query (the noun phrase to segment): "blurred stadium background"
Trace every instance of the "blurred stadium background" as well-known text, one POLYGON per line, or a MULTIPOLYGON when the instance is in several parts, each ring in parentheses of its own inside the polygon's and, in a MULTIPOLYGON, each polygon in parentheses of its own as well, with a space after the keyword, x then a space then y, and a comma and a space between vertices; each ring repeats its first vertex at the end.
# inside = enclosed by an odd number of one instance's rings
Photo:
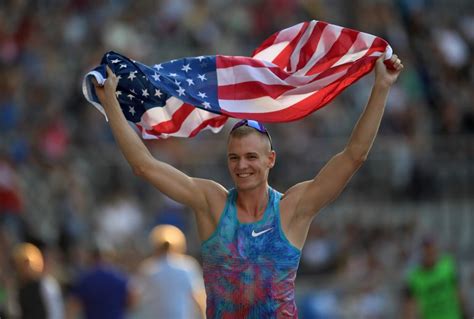
MULTIPOLYGON (((254 0, 237 1, 223 0, 164 0, 160 1, 106 0, 2 0, 0 6, 0 309, 7 306, 6 282, 13 270, 9 257, 13 243, 27 240, 38 245, 46 255, 48 270, 59 281, 65 295, 77 271, 84 263, 84 251, 93 241, 115 252, 114 263, 132 277, 138 264, 149 252, 147 234, 155 224, 168 223, 179 226, 187 235, 190 254, 199 259, 199 244, 192 215, 188 210, 166 198, 133 175, 116 146, 104 117, 82 97, 81 84, 84 74, 98 63, 103 53, 111 49, 149 65, 179 57, 212 54, 247 55, 272 33, 305 20, 322 20, 385 37, 404 62, 405 70, 392 90, 380 132, 367 162, 337 201, 322 211, 315 220, 304 249, 297 285, 297 294, 301 310, 344 318, 396 318, 400 316, 406 272, 418 260, 420 239, 428 235, 435 238, 443 252, 455 257, 462 289, 467 298, 471 318, 474 313, 474 2, 467 0, 353 0, 254 0)), ((278 155, 277 165, 271 173, 271 182, 280 192, 299 181, 311 178, 331 156, 342 148, 367 99, 373 79, 369 75, 351 87, 327 107, 302 120, 291 123, 269 125, 278 155)), ((231 188, 225 162, 226 127, 220 134, 204 132, 191 139, 175 139, 147 142, 155 156, 194 176, 214 179, 231 188)))

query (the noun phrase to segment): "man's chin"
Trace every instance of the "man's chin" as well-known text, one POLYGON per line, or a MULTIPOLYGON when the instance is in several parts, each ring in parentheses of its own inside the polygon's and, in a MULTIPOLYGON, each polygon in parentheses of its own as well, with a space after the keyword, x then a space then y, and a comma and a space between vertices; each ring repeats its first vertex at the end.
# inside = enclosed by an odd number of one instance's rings
POLYGON ((252 190, 258 187, 258 184, 253 181, 237 181, 239 182, 234 182, 235 188, 240 191, 247 191, 252 190))

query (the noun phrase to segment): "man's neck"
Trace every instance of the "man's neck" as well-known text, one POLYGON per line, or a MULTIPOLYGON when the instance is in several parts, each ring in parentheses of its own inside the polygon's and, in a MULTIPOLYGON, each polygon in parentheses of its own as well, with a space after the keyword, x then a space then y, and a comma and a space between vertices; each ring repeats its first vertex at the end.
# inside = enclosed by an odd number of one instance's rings
POLYGON ((256 188, 251 190, 237 190, 237 194, 238 193, 236 202, 238 210, 244 218, 247 217, 257 220, 262 216, 266 208, 268 201, 269 194, 268 189, 268 185, 265 184, 261 187, 256 188))

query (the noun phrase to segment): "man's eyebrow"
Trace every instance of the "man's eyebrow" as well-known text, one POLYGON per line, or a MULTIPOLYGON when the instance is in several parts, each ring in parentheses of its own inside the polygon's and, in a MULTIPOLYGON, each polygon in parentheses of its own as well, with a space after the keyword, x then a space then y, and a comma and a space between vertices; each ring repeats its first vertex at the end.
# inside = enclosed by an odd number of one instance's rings
MULTIPOLYGON (((248 152, 244 154, 244 156, 249 155, 258 155, 258 153, 256 152, 248 152)), ((227 156, 239 156, 238 154, 234 153, 228 153, 227 156)))

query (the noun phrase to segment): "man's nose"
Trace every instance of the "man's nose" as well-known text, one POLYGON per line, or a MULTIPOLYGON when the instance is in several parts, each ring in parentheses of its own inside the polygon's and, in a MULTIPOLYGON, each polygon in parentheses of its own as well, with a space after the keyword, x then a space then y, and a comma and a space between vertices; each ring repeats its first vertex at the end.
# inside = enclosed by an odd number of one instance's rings
POLYGON ((240 159, 237 164, 237 168, 239 169, 246 168, 248 165, 247 161, 244 159, 240 159))

